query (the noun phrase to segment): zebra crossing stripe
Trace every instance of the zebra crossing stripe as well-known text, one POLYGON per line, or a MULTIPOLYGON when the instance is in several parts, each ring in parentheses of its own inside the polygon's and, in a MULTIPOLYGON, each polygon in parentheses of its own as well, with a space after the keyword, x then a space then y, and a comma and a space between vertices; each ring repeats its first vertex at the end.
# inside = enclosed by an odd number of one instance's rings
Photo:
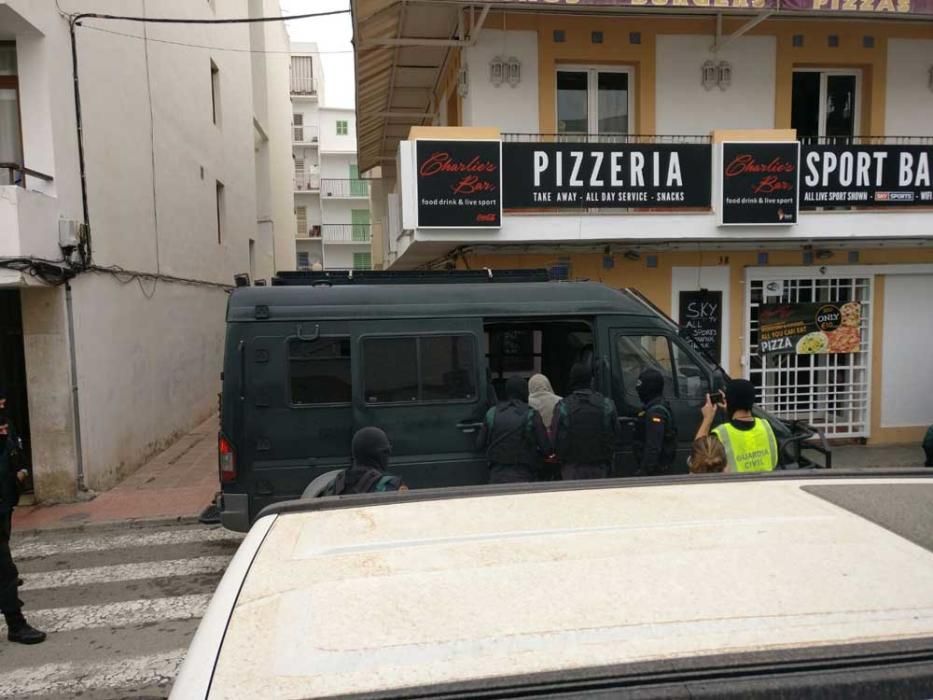
POLYGON ((156 686, 167 686, 171 684, 186 653, 186 649, 176 649, 171 651, 155 654, 94 663, 78 662, 52 663, 6 670, 0 676, 0 696, 9 697, 61 694, 71 698, 83 693, 100 690, 141 689, 156 686))
POLYGON ((25 581, 20 590, 24 591, 71 586, 78 586, 98 583, 141 580, 222 572, 230 561, 230 556, 206 556, 201 557, 130 564, 94 567, 28 574, 24 575, 25 581))
POLYGON ((195 619, 204 616, 212 594, 194 594, 182 596, 133 600, 107 604, 29 610, 28 620, 36 627, 50 633, 105 627, 110 628, 121 628, 150 623, 195 619))
POLYGON ((13 560, 21 561, 60 555, 152 546, 179 545, 203 542, 241 541, 245 535, 218 528, 202 528, 177 531, 169 530, 128 534, 102 535, 74 541, 54 542, 43 541, 40 537, 31 536, 28 540, 17 543, 14 532, 13 560))

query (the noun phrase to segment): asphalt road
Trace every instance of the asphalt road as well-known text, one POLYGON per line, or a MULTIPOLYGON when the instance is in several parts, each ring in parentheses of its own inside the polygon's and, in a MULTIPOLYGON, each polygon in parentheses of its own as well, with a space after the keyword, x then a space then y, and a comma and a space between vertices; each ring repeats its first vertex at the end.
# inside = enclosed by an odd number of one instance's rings
POLYGON ((212 593, 243 536, 212 526, 178 525, 156 528, 139 527, 19 536, 13 531, 13 552, 24 582, 19 595, 25 603, 24 613, 31 624, 50 633, 46 642, 34 647, 7 642, 5 627, 0 627, 0 698, 75 698, 95 700, 118 698, 165 698, 212 593))

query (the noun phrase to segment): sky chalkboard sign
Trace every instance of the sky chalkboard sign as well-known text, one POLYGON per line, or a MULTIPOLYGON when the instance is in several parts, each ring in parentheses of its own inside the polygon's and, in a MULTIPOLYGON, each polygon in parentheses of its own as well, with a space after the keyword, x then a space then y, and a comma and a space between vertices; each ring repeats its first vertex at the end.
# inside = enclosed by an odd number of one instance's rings
POLYGON ((687 337, 713 357, 716 361, 721 363, 722 319, 722 291, 696 290, 694 291, 681 291, 679 295, 679 322, 688 332, 687 337))

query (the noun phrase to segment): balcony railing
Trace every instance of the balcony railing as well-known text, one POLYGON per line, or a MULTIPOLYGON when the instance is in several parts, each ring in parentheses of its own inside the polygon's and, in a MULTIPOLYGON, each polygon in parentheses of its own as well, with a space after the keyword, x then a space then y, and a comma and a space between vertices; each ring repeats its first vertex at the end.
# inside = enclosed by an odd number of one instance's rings
POLYGON ((502 140, 506 142, 539 143, 576 143, 643 144, 706 144, 711 143, 711 136, 682 134, 678 135, 642 135, 618 133, 604 133, 600 134, 586 133, 529 133, 509 132, 502 134, 502 140))
POLYGON ((0 185, 13 185, 26 188, 26 176, 33 177, 48 182, 53 182, 53 177, 44 173, 33 170, 17 163, 4 162, 0 164, 0 185))
POLYGON ((296 75, 293 73, 290 79, 290 93, 296 95, 301 95, 314 96, 317 94, 315 81, 312 77, 296 75))
POLYGON ((371 224, 323 224, 321 228, 322 230, 322 238, 325 243, 336 243, 355 244, 360 243, 367 244, 371 242, 371 224))
POLYGON ((319 176, 315 174, 301 173, 297 173, 294 182, 294 188, 296 192, 310 191, 315 192, 319 191, 321 187, 321 180, 319 176))
POLYGON ((293 135, 293 143, 298 144, 317 145, 319 141, 319 133, 317 125, 292 125, 293 135))
POLYGON ((323 197, 340 198, 367 198, 369 195, 369 181, 358 179, 334 179, 326 178, 321 180, 321 193, 323 197))
POLYGON ((298 224, 297 238, 302 239, 312 239, 317 240, 321 239, 322 234, 320 225, 311 225, 309 226, 301 221, 299 221, 298 224))

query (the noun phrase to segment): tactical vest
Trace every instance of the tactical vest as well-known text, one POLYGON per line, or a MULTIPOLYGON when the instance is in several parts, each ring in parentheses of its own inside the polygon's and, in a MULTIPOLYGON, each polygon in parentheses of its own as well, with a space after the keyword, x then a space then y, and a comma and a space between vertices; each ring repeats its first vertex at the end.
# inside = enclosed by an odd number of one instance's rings
POLYGON ((741 430, 728 423, 717 426, 712 432, 721 442, 725 450, 730 471, 742 473, 770 471, 778 465, 778 451, 776 439, 769 423, 756 417, 754 427, 749 430, 741 430))
POLYGON ((659 466, 666 470, 672 465, 676 457, 677 443, 677 432, 671 409, 666 403, 656 403, 638 413, 638 421, 635 428, 634 445, 640 462, 643 453, 646 437, 648 414, 650 410, 655 409, 659 411, 664 418, 664 434, 661 452, 659 459, 659 466))
POLYGON ((487 458, 491 464, 506 465, 521 465, 531 467, 536 465, 537 456, 535 448, 531 443, 530 438, 534 413, 532 409, 525 404, 510 403, 496 407, 490 411, 492 423, 487 423, 488 436, 487 458))
POLYGON ((563 400, 561 421, 566 423, 559 438, 558 455, 563 464, 606 464, 611 462, 614 449, 614 429, 610 424, 611 414, 607 411, 604 396, 592 391, 576 391, 563 400))

